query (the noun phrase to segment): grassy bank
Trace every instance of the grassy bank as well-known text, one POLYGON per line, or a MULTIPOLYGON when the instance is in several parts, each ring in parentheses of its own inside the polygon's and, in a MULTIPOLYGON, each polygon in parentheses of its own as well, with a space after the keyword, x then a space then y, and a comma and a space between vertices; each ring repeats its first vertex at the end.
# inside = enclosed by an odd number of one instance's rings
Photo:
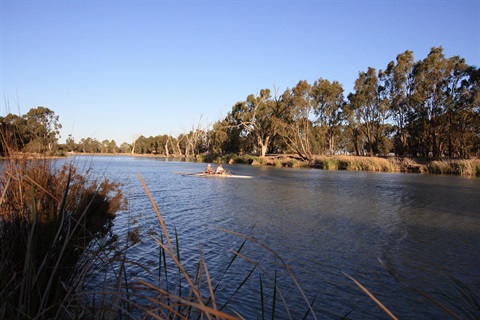
MULTIPOLYGON (((278 167, 303 168, 316 168, 326 170, 370 171, 373 172, 395 172, 412 173, 435 174, 444 174, 466 176, 480 176, 480 159, 471 159, 467 160, 463 159, 442 160, 422 159, 415 159, 403 157, 366 157, 341 155, 337 156, 316 156, 310 161, 306 161, 292 155, 270 155, 263 158, 252 155, 238 155, 234 154, 218 155, 207 155, 203 154, 190 159, 199 162, 226 163, 233 164, 264 165, 278 167)), ((89 156, 98 155, 150 157, 159 157, 163 158, 166 157, 162 155, 120 154, 88 154, 89 156)), ((182 155, 179 159, 186 159, 182 155)))
POLYGON ((281 155, 272 155, 264 158, 250 155, 227 155, 205 159, 213 162, 234 164, 232 163, 255 165, 263 165, 279 167, 306 168, 317 168, 325 170, 371 171, 372 172, 394 172, 415 173, 448 174, 466 176, 480 176, 480 159, 462 160, 432 160, 390 157, 385 158, 379 157, 339 156, 317 156, 311 161, 305 161, 293 156, 281 155))
POLYGON ((428 172, 438 174, 451 174, 465 176, 480 176, 480 160, 456 160, 434 161, 430 162, 427 166, 428 172))

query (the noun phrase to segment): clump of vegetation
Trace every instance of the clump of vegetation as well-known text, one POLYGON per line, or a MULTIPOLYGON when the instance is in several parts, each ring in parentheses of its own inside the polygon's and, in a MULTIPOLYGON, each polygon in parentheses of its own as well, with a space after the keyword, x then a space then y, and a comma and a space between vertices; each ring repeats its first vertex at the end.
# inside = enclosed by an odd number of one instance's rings
POLYGON ((336 161, 330 157, 322 159, 321 161, 321 165, 322 169, 327 170, 338 170, 339 166, 339 162, 337 161, 336 161))
POLYGON ((382 158, 364 157, 342 157, 342 160, 348 164, 345 170, 360 171, 386 172, 398 171, 392 163, 387 160, 382 158))
POLYGON ((77 295, 82 288, 89 272, 98 267, 99 256, 105 248, 114 243, 116 237, 109 232, 116 212, 124 207, 126 203, 118 184, 107 180, 93 180, 87 175, 81 175, 71 163, 58 168, 51 160, 22 158, 3 162, 0 178, 1 197, 0 202, 0 317, 9 319, 54 318, 66 318, 69 313, 76 314, 82 310, 85 302, 77 295))
POLYGON ((393 160, 375 157, 367 157, 345 156, 323 156, 319 157, 316 157, 313 163, 315 167, 319 167, 325 170, 339 170, 362 171, 391 172, 396 172, 401 171, 397 163, 393 160))
POLYGON ((58 141, 59 130, 63 127, 59 122, 59 117, 50 109, 39 106, 39 107, 30 109, 27 114, 20 116, 13 114, 9 114, 5 117, 0 117, 0 154, 12 153, 19 153, 42 154, 50 156, 57 156, 64 153, 59 148, 57 141, 58 141))
MULTIPOLYGON (((246 155, 230 154, 229 156, 225 158, 223 162, 227 163, 246 164, 252 165, 259 164, 263 164, 263 159, 259 157, 251 155, 246 155)), ((220 159, 222 159, 223 158, 219 157, 216 162, 220 159)))
POLYGON ((397 164, 395 165, 399 168, 400 172, 419 173, 426 173, 427 169, 425 165, 417 162, 407 157, 403 157, 401 158, 394 158, 393 161, 397 164))
POLYGON ((281 159, 275 158, 273 161, 273 166, 278 167, 283 167, 283 161, 282 163, 281 159))
POLYGON ((456 160, 430 161, 424 160, 424 163, 418 162, 410 158, 406 157, 399 158, 395 157, 387 157, 389 158, 344 155, 336 156, 315 156, 312 161, 304 161, 296 157, 288 156, 275 156, 261 157, 249 155, 234 155, 220 156, 209 158, 209 162, 237 164, 262 165, 281 167, 289 167, 293 168, 308 167, 319 168, 325 170, 340 170, 359 171, 382 172, 399 172, 422 173, 445 174, 452 174, 466 176, 480 176, 480 160, 476 159, 464 160, 460 159, 456 160))
POLYGON ((301 167, 301 161, 300 161, 296 159, 293 158, 291 159, 287 162, 287 166, 289 167, 296 168, 301 167))
POLYGON ((432 173, 441 174, 452 174, 464 176, 480 176, 480 160, 476 159, 471 159, 469 160, 451 160, 433 161, 428 164, 427 168, 428 172, 432 173))

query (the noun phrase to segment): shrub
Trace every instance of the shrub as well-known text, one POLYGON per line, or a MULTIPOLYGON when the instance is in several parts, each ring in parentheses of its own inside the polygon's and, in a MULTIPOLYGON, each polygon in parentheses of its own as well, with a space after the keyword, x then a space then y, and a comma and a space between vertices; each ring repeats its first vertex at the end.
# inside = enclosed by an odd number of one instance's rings
POLYGON ((438 160, 430 162, 427 167, 428 172, 438 174, 453 174, 465 176, 475 176, 480 175, 480 160, 473 159, 471 160, 438 160))
POLYGON ((281 160, 277 158, 275 159, 274 160, 273 166, 274 165, 276 167, 283 167, 283 164, 281 160))
POLYGON ((331 158, 324 158, 322 161, 322 168, 325 170, 338 170, 339 166, 339 165, 338 161, 331 158))
POLYGON ((80 302, 75 304, 75 293, 80 289, 93 261, 85 254, 103 248, 97 240, 104 239, 103 246, 113 243, 116 238, 109 233, 115 213, 125 205, 125 200, 118 184, 104 180, 90 180, 88 175, 78 174, 74 165, 65 165, 58 169, 52 161, 41 159, 11 160, 4 165, 0 180, 2 194, 0 205, 0 316, 11 319, 20 318, 58 318, 75 307, 79 307, 80 302))

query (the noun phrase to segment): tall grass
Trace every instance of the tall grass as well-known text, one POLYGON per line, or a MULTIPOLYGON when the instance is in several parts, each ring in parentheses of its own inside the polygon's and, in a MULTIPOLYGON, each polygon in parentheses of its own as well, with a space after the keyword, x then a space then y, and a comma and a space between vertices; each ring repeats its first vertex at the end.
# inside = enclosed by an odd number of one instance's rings
POLYGON ((244 164, 255 165, 265 165, 279 167, 290 167, 294 168, 311 167, 326 170, 370 171, 371 172, 399 172, 418 173, 449 174, 465 176, 480 176, 480 159, 460 160, 435 160, 425 159, 419 162, 410 158, 396 158, 366 157, 346 155, 326 156, 316 156, 310 161, 302 160, 295 157, 283 155, 265 157, 265 158, 249 155, 237 155, 233 154, 224 156, 213 156, 210 160, 211 162, 244 164))
POLYGON ((312 162, 313 166, 321 168, 325 170, 338 170, 361 171, 386 172, 399 172, 400 168, 395 160, 373 157, 342 156, 317 156, 312 162))
POLYGON ((267 308, 273 318, 278 307, 284 315, 290 314, 288 303, 284 300, 281 287, 276 281, 270 270, 264 269, 258 262, 242 253, 246 243, 252 243, 274 256, 276 260, 281 261, 280 265, 290 278, 305 302, 305 316, 308 314, 316 319, 314 311, 300 285, 285 262, 277 253, 253 238, 225 229, 220 230, 244 239, 238 249, 231 252, 231 259, 220 278, 212 279, 201 249, 196 268, 192 275, 188 272, 181 260, 177 233, 173 239, 168 231, 164 220, 142 177, 138 175, 155 212, 162 232, 160 237, 153 237, 160 249, 159 273, 163 274, 164 280, 162 287, 143 280, 137 280, 135 286, 143 290, 147 289, 156 294, 150 300, 152 306, 148 313, 148 316, 161 319, 170 318, 192 319, 197 318, 244 319, 240 311, 230 308, 230 304, 241 291, 242 287, 250 280, 254 278, 259 279, 260 292, 258 298, 258 302, 261 307, 261 314, 267 314, 267 308), (217 299, 217 292, 223 279, 238 258, 250 264, 250 270, 240 282, 227 284, 234 289, 233 293, 225 300, 217 299), (264 288, 265 278, 269 278, 273 283, 272 292, 273 300, 268 300, 266 292, 267 288, 264 288), (277 293, 281 302, 280 306, 277 305, 277 293), (267 300, 272 302, 270 306, 265 305, 267 300), (173 281, 174 285, 169 287, 168 283, 173 281), (256 277, 252 276, 256 273, 260 274, 256 277))
POLYGON ((480 176, 480 159, 472 159, 470 160, 451 160, 433 161, 428 164, 427 168, 429 173, 444 174, 452 174, 464 176, 480 176))
POLYGON ((83 302, 78 300, 76 295, 82 288, 89 272, 98 267, 99 260, 94 258, 96 254, 100 254, 105 247, 112 244, 115 239, 109 232, 114 215, 124 204, 124 198, 118 184, 105 180, 91 180, 86 176, 77 173, 76 168, 72 165, 65 165, 59 169, 48 159, 13 159, 2 162, 2 173, 0 177, 1 196, 0 201, 0 318, 8 319, 61 318, 70 313, 76 314, 83 302))

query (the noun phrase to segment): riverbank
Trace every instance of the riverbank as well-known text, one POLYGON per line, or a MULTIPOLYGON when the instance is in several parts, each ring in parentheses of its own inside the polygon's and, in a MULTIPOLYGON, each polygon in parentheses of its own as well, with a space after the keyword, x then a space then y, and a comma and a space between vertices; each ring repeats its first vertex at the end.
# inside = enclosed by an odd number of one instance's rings
MULTIPOLYGON (((315 168, 325 170, 337 170, 360 171, 383 172, 415 173, 428 174, 442 174, 466 176, 480 176, 480 159, 453 159, 437 160, 421 158, 393 157, 369 157, 342 155, 334 156, 315 156, 313 160, 309 161, 303 160, 296 156, 291 154, 269 155, 265 157, 261 157, 250 155, 243 155, 230 154, 226 155, 198 155, 188 158, 184 156, 178 156, 172 155, 168 158, 183 159, 189 159, 199 162, 225 163, 232 164, 244 164, 260 166, 262 165, 278 167, 305 168, 315 168)), ((68 156, 120 156, 151 157, 166 158, 166 155, 152 154, 108 153, 68 153, 68 156)), ((44 156, 32 154, 16 154, 13 158, 27 158, 31 159, 44 158, 44 156)), ((49 158, 62 158, 60 157, 46 157, 49 158)))
POLYGON ((316 156, 312 161, 305 161, 290 155, 270 155, 264 158, 249 155, 243 156, 234 155, 230 157, 222 157, 218 158, 213 162, 238 163, 254 165, 265 165, 279 167, 289 167, 298 168, 303 167, 330 170, 366 171, 377 172, 393 172, 412 173, 435 174, 448 174, 464 176, 480 176, 480 159, 459 160, 461 159, 440 160, 417 159, 394 157, 370 157, 348 156, 344 155, 338 156, 316 156))

